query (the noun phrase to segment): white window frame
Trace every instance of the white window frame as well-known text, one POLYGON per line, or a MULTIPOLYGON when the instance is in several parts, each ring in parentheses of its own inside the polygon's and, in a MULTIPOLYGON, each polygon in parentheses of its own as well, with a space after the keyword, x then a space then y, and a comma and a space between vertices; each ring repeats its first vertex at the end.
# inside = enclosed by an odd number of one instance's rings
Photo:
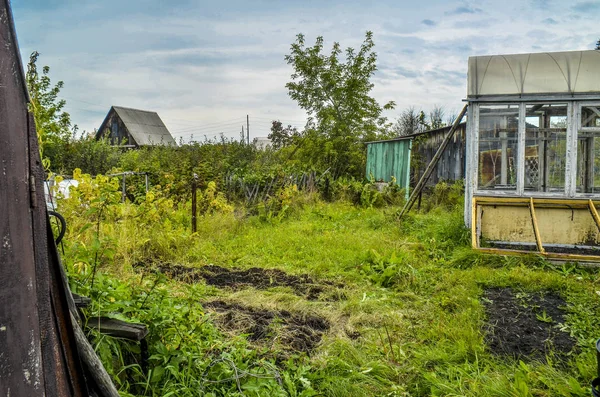
POLYGON ((600 127, 583 127, 581 118, 582 112, 582 108, 588 106, 593 106, 600 107, 600 101, 591 101, 589 102, 577 102, 577 106, 574 106, 574 117, 577 121, 575 124, 573 152, 574 156, 572 182, 572 197, 587 198, 598 197, 600 193, 586 193, 582 192, 580 193, 576 192, 577 182, 577 156, 578 152, 577 148, 579 131, 586 132, 596 132, 600 133, 600 127))
MULTIPOLYGON (((471 128, 471 155, 467 160, 468 171, 467 175, 473 187, 473 195, 480 196, 535 197, 547 197, 562 198, 575 197, 577 164, 576 160, 577 150, 577 133, 581 120, 576 115, 580 113, 581 105, 589 105, 589 103, 582 103, 578 106, 574 105, 580 103, 570 100, 560 99, 546 100, 533 100, 497 102, 480 102, 472 103, 473 109, 473 114, 471 128), (526 128, 526 106, 539 103, 550 104, 567 104, 566 152, 565 169, 565 185, 563 192, 525 192, 525 168, 526 128), (492 105, 515 105, 519 106, 517 174, 516 190, 479 190, 479 118, 481 105, 485 106, 492 105), (577 125, 573 120, 578 120, 577 125)), ((590 102, 599 106, 599 102, 590 102)))

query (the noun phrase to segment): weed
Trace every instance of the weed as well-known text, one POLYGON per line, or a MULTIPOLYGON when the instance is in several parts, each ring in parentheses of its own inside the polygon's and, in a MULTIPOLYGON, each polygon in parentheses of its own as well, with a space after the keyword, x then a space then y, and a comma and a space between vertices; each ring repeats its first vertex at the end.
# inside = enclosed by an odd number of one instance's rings
POLYGON ((519 257, 484 255, 469 248, 469 232, 464 228, 461 208, 453 206, 456 187, 440 187, 435 199, 440 207, 411 214, 399 225, 395 217, 399 207, 379 208, 377 196, 386 196, 354 181, 331 183, 332 196, 346 199, 325 203, 290 186, 270 198, 273 207, 252 215, 250 210, 236 207, 208 185, 202 186, 202 214, 198 219, 198 232, 190 233, 190 202, 173 198, 174 181, 167 178, 133 201, 120 202, 119 182, 106 178, 93 178, 79 174, 80 187, 58 205, 68 222, 64 260, 73 291, 93 298, 87 313, 88 321, 102 315, 148 324, 149 370, 144 371, 138 345, 90 332, 95 348, 123 396, 245 396, 418 396, 441 395, 482 396, 584 396, 595 370, 594 343, 599 326, 598 271, 552 265, 535 256, 519 257), (571 334, 578 346, 560 366, 550 353, 545 363, 525 356, 520 362, 491 355, 483 330, 486 303, 480 299, 485 288, 510 287, 521 294, 538 319, 571 334), (238 277, 234 286, 199 278, 192 283, 151 272, 153 265, 176 263, 199 274, 203 268, 238 275, 264 275, 264 288, 256 288, 238 277), (564 321, 551 312, 535 309, 525 296, 542 291, 556 291, 566 300, 564 321), (318 342, 306 332, 311 349, 294 348, 293 338, 306 331, 301 322, 314 316, 325 320, 329 327, 321 329, 318 342), (263 325, 264 339, 253 339, 247 317, 269 312, 274 315, 265 323, 260 316, 254 323, 263 325), (315 294, 295 288, 294 281, 302 277, 325 290, 315 294), (217 312, 201 302, 226 302, 228 309, 217 312), (235 303, 251 314, 231 313, 235 303), (271 287, 284 279, 292 283, 271 287), (295 323, 299 331, 289 331, 295 323))

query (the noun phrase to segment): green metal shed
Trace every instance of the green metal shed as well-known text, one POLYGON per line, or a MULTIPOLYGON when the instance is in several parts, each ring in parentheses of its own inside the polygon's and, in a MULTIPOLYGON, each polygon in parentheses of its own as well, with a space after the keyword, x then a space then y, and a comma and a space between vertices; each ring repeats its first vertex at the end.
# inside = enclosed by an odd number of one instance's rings
POLYGON ((407 196, 408 194, 410 179, 410 155, 412 143, 412 139, 408 137, 403 137, 390 140, 367 142, 367 154, 366 177, 369 179, 373 178, 376 182, 391 182, 393 177, 396 181, 397 185, 405 189, 407 196))

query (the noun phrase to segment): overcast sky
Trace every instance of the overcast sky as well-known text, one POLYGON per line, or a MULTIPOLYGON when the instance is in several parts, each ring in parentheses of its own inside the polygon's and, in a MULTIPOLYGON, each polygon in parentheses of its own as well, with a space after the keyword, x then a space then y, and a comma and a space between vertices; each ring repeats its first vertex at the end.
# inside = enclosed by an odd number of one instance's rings
POLYGON ((409 105, 427 111, 437 104, 445 107, 447 113, 457 113, 466 95, 467 58, 473 55, 593 49, 600 34, 600 1, 537 0, 423 1, 283 0, 273 1, 223 0, 218 1, 110 0, 12 0, 19 42, 24 62, 33 50, 40 51, 39 63, 50 66, 52 81, 64 80, 63 96, 73 120, 83 131, 98 128, 111 105, 116 105, 157 111, 176 139, 212 137, 221 132, 237 138, 248 113, 251 137, 267 136, 272 119, 302 127, 307 116, 288 95, 285 87, 292 71, 283 59, 297 34, 304 33, 310 45, 321 34, 328 49, 335 40, 345 47, 359 47, 367 30, 374 32, 378 64, 373 95, 382 104, 393 99, 398 107, 386 115, 394 120, 409 105))

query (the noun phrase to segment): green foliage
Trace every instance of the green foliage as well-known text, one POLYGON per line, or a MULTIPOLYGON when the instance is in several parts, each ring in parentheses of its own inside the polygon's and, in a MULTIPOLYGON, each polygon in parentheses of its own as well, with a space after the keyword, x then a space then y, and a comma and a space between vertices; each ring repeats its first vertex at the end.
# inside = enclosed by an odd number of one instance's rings
POLYGON ((278 149, 298 143, 301 136, 300 132, 296 128, 289 125, 285 128, 280 121, 273 121, 268 137, 271 141, 272 146, 274 149, 278 149))
POLYGON ((96 140, 93 134, 89 134, 76 138, 71 138, 65 140, 59 145, 53 145, 46 148, 45 153, 50 160, 51 168, 54 173, 67 175, 71 175, 75 169, 80 169, 82 172, 94 175, 105 174, 118 167, 120 158, 120 153, 118 148, 109 144, 106 139, 96 140))
MULTIPOLYGON (((276 199, 280 212, 264 223, 263 215, 238 217, 237 213, 208 208, 199 219, 198 233, 190 233, 190 200, 178 203, 169 197, 165 183, 135 201, 121 203, 119 180, 75 173, 80 183, 68 199, 59 200, 59 209, 70 223, 65 241, 65 262, 73 291, 92 297, 88 321, 101 314, 149 324, 149 371, 141 369, 139 345, 92 333, 95 348, 123 395, 148 396, 178 395, 335 396, 426 396, 433 395, 498 396, 534 395, 539 396, 584 396, 595 370, 594 342, 598 326, 597 270, 582 270, 570 265, 555 266, 535 258, 483 256, 469 248, 469 235, 463 226, 461 208, 438 208, 426 213, 412 213, 400 226, 394 217, 397 209, 355 205, 344 200, 326 204, 287 186, 276 199), (481 328, 485 320, 480 298, 484 287, 507 286, 526 291, 550 290, 559 292, 568 302, 566 323, 559 325, 577 338, 579 348, 563 362, 518 362, 496 357, 488 351, 481 328), (224 331, 202 304, 215 299, 226 299, 258 307, 323 316, 332 326, 313 353, 283 356, 277 345, 267 346, 248 341, 245 336, 224 331), (221 266, 279 268, 291 274, 309 274, 316 285, 336 289, 316 301, 308 301, 287 289, 218 289, 199 282, 188 284, 151 271, 154 263, 178 263, 193 267, 211 263, 221 266), (246 375, 235 381, 235 370, 246 375)), ((210 182, 201 196, 217 198, 210 182)), ((270 329, 277 339, 280 327, 270 329)))
POLYGON ((302 142, 299 156, 317 169, 324 170, 329 167, 334 178, 344 175, 360 176, 363 170, 365 151, 360 142, 375 139, 379 132, 387 128, 386 119, 380 115, 383 109, 393 109, 394 103, 390 102, 382 107, 370 95, 373 85, 370 80, 376 70, 376 56, 372 32, 367 32, 363 43, 357 51, 352 48, 345 49, 345 62, 340 59, 343 52, 338 42, 334 43, 331 52, 327 54, 323 53, 324 39, 319 35, 314 46, 306 47, 304 35, 300 34, 292 45, 290 54, 285 57, 286 62, 293 67, 292 81, 286 84, 290 97, 294 100, 314 118, 314 123, 309 123, 302 135, 302 142))
POLYGON ((67 142, 72 134, 71 127, 70 115, 63 110, 67 102, 57 98, 64 84, 61 80, 53 87, 49 75, 50 68, 47 66, 42 67, 41 75, 38 70, 37 63, 39 52, 32 52, 27 66, 26 81, 30 99, 29 109, 33 114, 36 126, 39 147, 43 165, 48 170, 50 166, 50 159, 45 155, 45 150, 50 150, 67 142))
POLYGON ((460 180, 453 183, 449 183, 442 181, 435 185, 431 193, 425 196, 425 198, 422 202, 421 209, 426 212, 428 212, 436 208, 452 209, 458 207, 462 207, 464 200, 464 180, 460 180))

